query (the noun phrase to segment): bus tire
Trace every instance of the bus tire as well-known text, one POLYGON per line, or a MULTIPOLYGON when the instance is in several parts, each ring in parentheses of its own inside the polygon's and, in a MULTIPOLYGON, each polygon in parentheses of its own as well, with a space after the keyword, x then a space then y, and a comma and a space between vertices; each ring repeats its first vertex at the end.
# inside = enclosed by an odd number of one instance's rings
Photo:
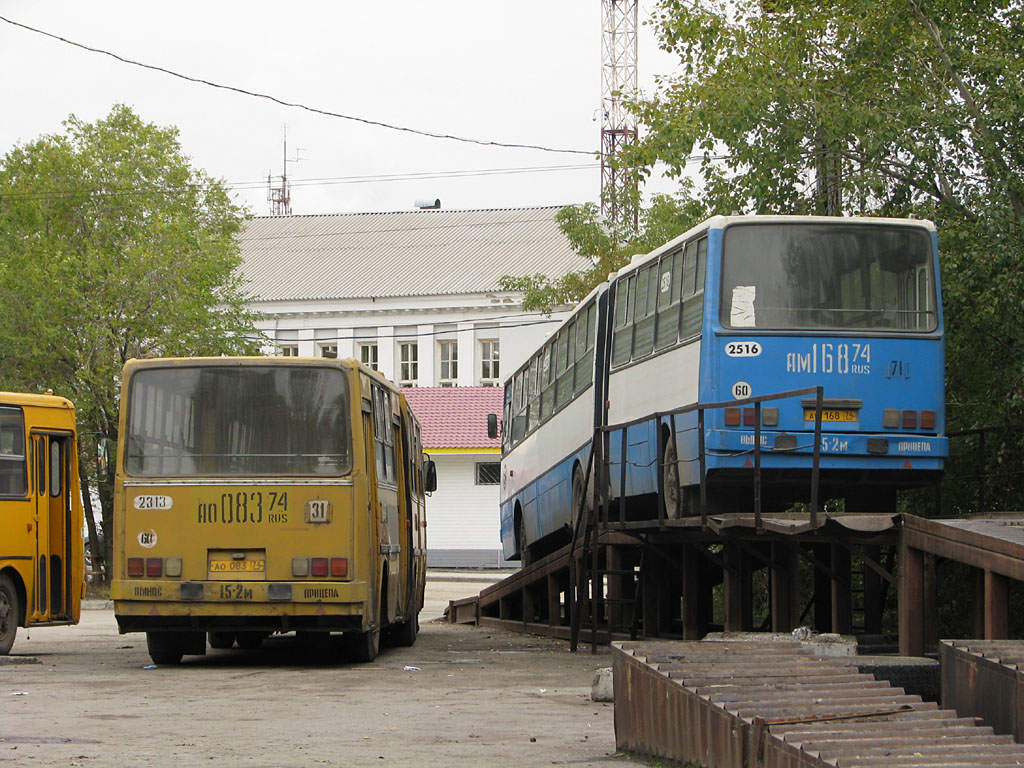
POLYGON ((234 632, 226 631, 208 631, 208 641, 211 648, 218 649, 230 649, 234 646, 236 637, 234 632))
POLYGON ((349 641, 350 658, 357 663, 365 663, 372 662, 377 656, 379 652, 380 636, 380 627, 363 632, 353 633, 349 641))
POLYGON ((264 640, 268 637, 268 633, 257 631, 246 631, 235 633, 235 640, 240 648, 247 650, 254 650, 260 648, 264 640))
POLYGON ((391 638, 395 645, 406 647, 414 645, 419 629, 418 616, 414 616, 408 620, 395 624, 391 630, 391 638))
POLYGON ((527 542, 524 516, 521 513, 516 516, 516 537, 520 558, 521 566, 526 567, 532 564, 533 559, 529 544, 527 542))
POLYGON ((585 499, 585 493, 583 473, 581 467, 577 466, 573 470, 571 490, 571 500, 572 508, 570 517, 574 529, 578 526, 581 534, 585 531, 585 527, 589 513, 589 499, 585 499), (583 520, 577 520, 582 516, 583 520), (581 511, 581 500, 583 507, 581 511))
POLYGON ((171 632, 158 632, 148 631, 146 635, 148 652, 153 663, 159 665, 176 665, 180 663, 184 654, 183 646, 176 634, 171 632))
POLYGON ((13 645, 18 627, 20 612, 18 593, 9 577, 5 575, 0 575, 0 655, 8 655, 13 645))
POLYGON ((674 435, 669 435, 664 444, 661 477, 663 511, 667 519, 676 519, 680 517, 681 500, 678 463, 674 435))

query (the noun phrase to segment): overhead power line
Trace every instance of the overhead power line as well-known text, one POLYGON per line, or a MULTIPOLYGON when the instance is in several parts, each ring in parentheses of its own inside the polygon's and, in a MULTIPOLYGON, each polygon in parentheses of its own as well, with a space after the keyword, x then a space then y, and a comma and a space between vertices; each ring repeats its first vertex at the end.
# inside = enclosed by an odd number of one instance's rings
POLYGON ((0 16, 0 20, 9 24, 90 52, 105 55, 126 64, 163 73, 179 79, 270 101, 286 107, 299 109, 324 116, 347 120, 381 128, 418 135, 425 137, 493 147, 534 150, 555 153, 595 156, 597 150, 582 150, 546 147, 539 145, 491 141, 434 132, 397 125, 352 115, 348 115, 284 100, 274 96, 214 82, 205 79, 182 74, 166 68, 130 59, 108 51, 83 44, 37 28, 0 16))

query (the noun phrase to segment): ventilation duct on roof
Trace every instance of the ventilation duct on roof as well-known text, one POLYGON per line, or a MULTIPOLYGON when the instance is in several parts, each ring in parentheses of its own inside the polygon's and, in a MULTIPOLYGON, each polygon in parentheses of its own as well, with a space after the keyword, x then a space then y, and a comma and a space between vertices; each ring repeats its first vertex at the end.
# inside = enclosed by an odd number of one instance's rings
POLYGON ((439 198, 433 199, 415 200, 415 207, 419 209, 440 209, 441 205, 441 202, 439 198))

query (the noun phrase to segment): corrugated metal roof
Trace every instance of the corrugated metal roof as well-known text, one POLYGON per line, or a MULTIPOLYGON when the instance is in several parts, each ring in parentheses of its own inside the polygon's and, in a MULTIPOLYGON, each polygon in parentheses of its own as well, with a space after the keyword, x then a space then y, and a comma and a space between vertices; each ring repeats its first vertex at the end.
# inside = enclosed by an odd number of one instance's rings
POLYGON ((503 389, 499 387, 409 387, 402 390, 422 427, 422 442, 425 449, 460 448, 482 448, 501 449, 500 438, 487 438, 487 415, 493 413, 501 415, 503 403, 503 389))
POLYGON ((240 237, 243 276, 255 301, 369 298, 444 295, 495 291, 501 276, 543 274, 552 277, 588 267, 588 262, 573 252, 554 219, 560 207, 543 207, 473 211, 423 210, 388 213, 343 214, 259 217, 248 221, 240 237))

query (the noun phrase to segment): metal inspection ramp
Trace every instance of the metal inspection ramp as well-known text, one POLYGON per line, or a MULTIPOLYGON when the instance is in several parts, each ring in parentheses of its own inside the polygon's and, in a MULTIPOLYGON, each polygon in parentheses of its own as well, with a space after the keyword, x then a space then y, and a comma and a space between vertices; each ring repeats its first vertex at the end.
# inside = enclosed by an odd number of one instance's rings
POLYGON ((1024 740, 1024 640, 944 640, 939 645, 942 674, 942 705, 953 708, 962 714, 979 717, 985 725, 991 725, 996 733, 1009 734, 1019 741, 1024 740))
POLYGON ((969 719, 851 669, 839 658, 820 657, 797 642, 724 642, 689 643, 623 642, 613 643, 616 739, 618 748, 681 762, 692 761, 706 768, 810 768, 860 766, 965 767, 969 766, 1024 766, 1024 746, 969 719))

